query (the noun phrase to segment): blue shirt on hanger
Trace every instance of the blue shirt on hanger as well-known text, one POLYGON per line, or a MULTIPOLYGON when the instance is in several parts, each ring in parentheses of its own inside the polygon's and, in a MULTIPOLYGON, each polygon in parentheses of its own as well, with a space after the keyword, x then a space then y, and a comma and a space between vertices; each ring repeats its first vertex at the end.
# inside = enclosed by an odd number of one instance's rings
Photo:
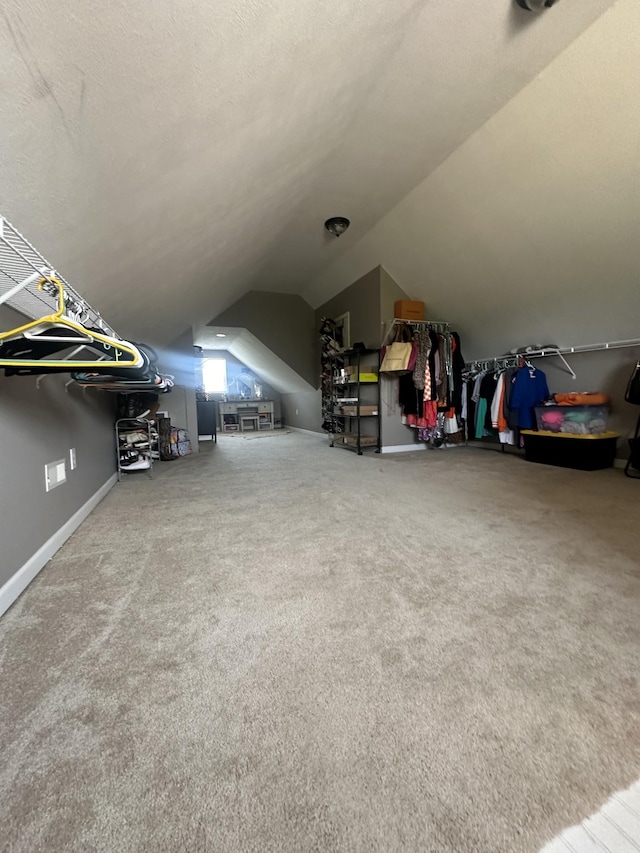
POLYGON ((550 396, 545 373, 541 370, 536 368, 525 366, 517 371, 512 380, 513 384, 509 404, 511 414, 509 418, 510 426, 522 429, 533 429, 536 425, 534 407, 542 403, 542 401, 550 396))

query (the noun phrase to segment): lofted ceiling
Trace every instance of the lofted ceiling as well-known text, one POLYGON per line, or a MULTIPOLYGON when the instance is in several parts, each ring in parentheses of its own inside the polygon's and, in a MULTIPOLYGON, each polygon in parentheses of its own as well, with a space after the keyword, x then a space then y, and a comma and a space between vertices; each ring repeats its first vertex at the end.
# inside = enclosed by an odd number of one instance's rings
POLYGON ((254 372, 256 376, 280 393, 301 393, 315 390, 302 377, 251 333, 247 329, 216 326, 200 328, 197 339, 199 344, 206 352, 213 351, 229 352, 254 372))
MULTIPOLYGON (((107 5, 90 0, 5 0, 0 18, 0 127, 0 210, 123 335, 160 342, 170 340, 192 324, 215 316, 251 288, 306 294, 310 283, 361 239, 410 192, 615 2, 612 0, 564 0, 540 15, 520 11, 512 0, 397 0, 393 2, 316 0, 164 0, 112 0, 107 5), (339 241, 326 235, 321 224, 330 215, 350 216, 353 226, 339 241)), ((368 269, 383 262, 372 246, 368 269)), ((325 294, 316 288, 308 298, 317 306, 325 294)))
POLYGON ((412 298, 424 300, 429 318, 450 320, 463 337, 465 358, 498 355, 520 345, 555 343, 564 347, 588 346, 638 338, 640 256, 637 245, 640 228, 640 11, 637 0, 621 0, 548 65, 542 73, 470 137, 373 228, 354 242, 310 283, 305 295, 309 302, 337 293, 370 269, 373 255, 412 298))

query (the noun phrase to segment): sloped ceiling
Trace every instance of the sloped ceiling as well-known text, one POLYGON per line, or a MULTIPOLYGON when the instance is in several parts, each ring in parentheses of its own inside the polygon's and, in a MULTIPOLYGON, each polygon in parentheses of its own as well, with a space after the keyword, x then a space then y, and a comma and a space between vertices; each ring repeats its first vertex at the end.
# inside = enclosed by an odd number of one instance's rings
POLYGON ((640 94, 640 11, 637 0, 622 0, 549 65, 542 74, 492 118, 311 284, 305 296, 313 303, 332 291, 338 292, 368 269, 373 255, 413 298, 425 300, 429 317, 450 320, 462 334, 465 358, 489 357, 526 344, 590 345, 639 337, 640 297, 640 94))
POLYGON ((303 378, 252 334, 248 330, 228 327, 209 327, 201 330, 198 337, 198 344, 208 351, 228 351, 244 364, 258 377, 280 393, 301 393, 315 390, 303 378))
MULTIPOLYGON (((614 0, 564 0, 540 16, 517 9, 512 0, 394 0, 393 4, 372 0, 243 0, 164 0, 112 0, 108 4, 91 0, 5 0, 0 18, 2 97, 0 101, 0 209, 121 333, 139 340, 167 341, 193 323, 214 316, 250 288, 302 293, 317 273, 348 250, 454 150, 605 11, 614 0), (336 214, 350 216, 354 225, 338 242, 324 235, 323 219, 336 214)), ((385 261, 375 254, 368 268, 385 261)))

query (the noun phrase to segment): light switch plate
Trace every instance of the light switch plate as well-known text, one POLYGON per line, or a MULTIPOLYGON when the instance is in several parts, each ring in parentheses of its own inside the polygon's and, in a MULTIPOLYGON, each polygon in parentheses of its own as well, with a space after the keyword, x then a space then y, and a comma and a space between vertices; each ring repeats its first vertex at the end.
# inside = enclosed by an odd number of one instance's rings
POLYGON ((70 470, 74 470, 77 466, 76 452, 75 448, 71 448, 69 451, 70 470))

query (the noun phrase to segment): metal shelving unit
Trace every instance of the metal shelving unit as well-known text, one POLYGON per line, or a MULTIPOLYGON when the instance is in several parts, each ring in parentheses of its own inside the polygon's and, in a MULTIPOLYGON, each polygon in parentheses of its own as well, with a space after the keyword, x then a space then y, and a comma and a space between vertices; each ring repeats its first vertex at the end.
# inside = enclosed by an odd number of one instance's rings
POLYGON ((153 463, 154 455, 159 459, 158 444, 158 436, 152 432, 153 425, 151 421, 139 417, 119 419, 115 422, 117 464, 118 480, 122 481, 122 474, 136 473, 142 471, 146 472, 149 478, 153 477, 153 463), (132 440, 130 436, 137 436, 132 440))
POLYGON ((329 432, 329 443, 331 447, 338 446, 353 450, 359 455, 363 455, 363 450, 372 448, 379 454, 381 447, 380 409, 380 388, 379 377, 380 353, 379 349, 350 349, 337 354, 332 361, 332 405, 334 423, 341 421, 344 425, 344 432, 329 432))

